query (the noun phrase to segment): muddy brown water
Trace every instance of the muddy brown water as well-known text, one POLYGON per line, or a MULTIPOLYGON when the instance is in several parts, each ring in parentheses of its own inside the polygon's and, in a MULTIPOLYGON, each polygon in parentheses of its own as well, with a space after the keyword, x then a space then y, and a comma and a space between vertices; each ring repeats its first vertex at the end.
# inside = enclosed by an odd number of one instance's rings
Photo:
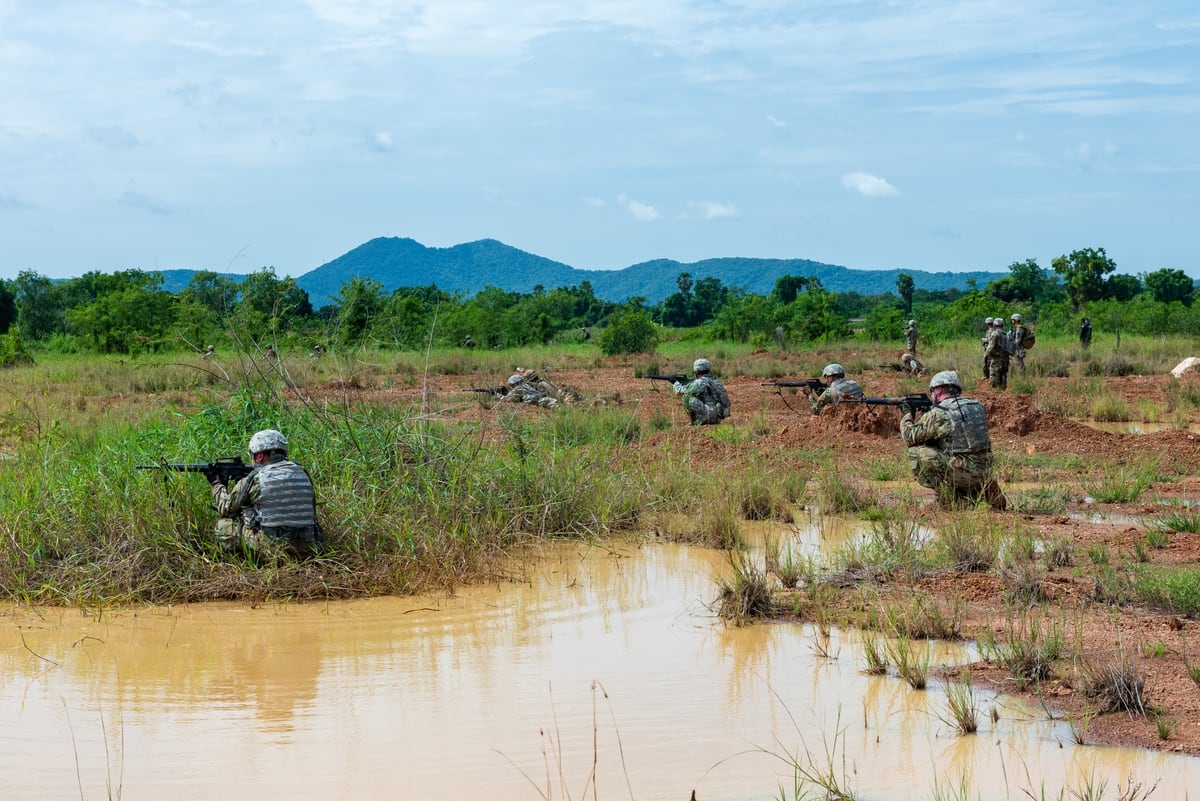
MULTIPOLYGON (((715 620, 708 607, 727 562, 719 552, 685 546, 629 543, 602 547, 568 543, 545 548, 518 581, 438 597, 390 598, 319 604, 249 607, 225 604, 107 611, 8 609, 0 626, 0 799, 320 799, 673 799, 760 799, 792 797, 794 763, 821 774, 832 771, 859 799, 926 799, 966 778, 972 799, 1017 799, 1104 779, 1113 793, 1127 778, 1161 783, 1153 798, 1175 799, 1200 786, 1200 760, 1170 754, 1073 745, 1067 725, 1015 701, 977 692, 980 733, 964 737, 953 734, 941 683, 917 692, 896 676, 865 677, 858 633, 834 631, 825 643, 811 627, 766 624, 731 630, 715 620)), ((800 547, 836 536, 828 523, 822 530, 787 527, 800 547)), ((956 664, 969 658, 965 647, 936 645, 934 662, 956 664)))

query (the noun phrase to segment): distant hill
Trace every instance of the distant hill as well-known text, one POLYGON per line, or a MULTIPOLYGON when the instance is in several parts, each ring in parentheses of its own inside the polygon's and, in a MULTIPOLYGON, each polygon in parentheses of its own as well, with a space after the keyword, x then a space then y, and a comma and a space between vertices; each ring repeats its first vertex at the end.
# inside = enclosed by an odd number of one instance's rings
MULTIPOLYGON (((905 269, 859 270, 802 259, 718 258, 686 263, 665 259, 644 262, 619 270, 581 270, 489 239, 442 248, 430 248, 408 238, 378 238, 371 240, 296 279, 299 286, 307 291, 314 308, 329 304, 348 280, 359 276, 379 282, 388 292, 401 287, 436 285, 440 289, 472 296, 488 285, 508 291, 527 293, 539 285, 547 289, 579 285, 588 280, 599 298, 618 302, 640 295, 653 304, 678 291, 676 280, 679 274, 687 271, 694 280, 716 277, 725 285, 764 295, 771 292, 780 276, 818 277, 826 289, 835 292, 856 292, 867 295, 896 291, 896 279, 902 272, 911 275, 918 290, 966 289, 971 278, 981 287, 1009 273, 1005 272, 931 272, 905 269)), ((192 271, 168 270, 164 272, 164 286, 172 292, 185 287, 192 271)))

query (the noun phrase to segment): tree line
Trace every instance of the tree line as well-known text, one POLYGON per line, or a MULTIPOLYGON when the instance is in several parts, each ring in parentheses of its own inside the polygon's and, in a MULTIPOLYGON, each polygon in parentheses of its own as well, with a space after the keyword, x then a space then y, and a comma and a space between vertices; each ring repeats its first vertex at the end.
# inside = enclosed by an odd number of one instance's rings
POLYGON ((360 276, 346 281, 330 305, 317 309, 293 278, 277 276, 272 266, 239 278, 208 271, 197 272, 179 293, 166 291, 161 273, 133 269, 107 273, 95 271, 57 282, 28 269, 11 280, 0 280, 0 362, 19 363, 29 342, 52 351, 128 354, 239 344, 347 348, 370 346, 404 349, 472 344, 485 349, 583 340, 593 336, 606 354, 646 350, 669 329, 689 329, 696 338, 769 344, 782 338, 792 345, 860 336, 877 341, 898 341, 905 319, 917 318, 924 335, 936 339, 960 337, 981 330, 984 317, 1021 313, 1045 335, 1077 331, 1080 316, 1089 315, 1095 329, 1140 334, 1200 334, 1200 315, 1193 306, 1196 283, 1181 270, 1166 268, 1138 276, 1115 273, 1116 263, 1101 249, 1086 248, 1053 259, 1048 270, 1032 259, 1010 264, 1009 274, 982 287, 933 291, 917 290, 910 275, 900 274, 894 293, 828 292, 814 276, 782 275, 768 295, 753 294, 710 277, 695 279, 685 271, 676 278, 677 291, 654 305, 641 296, 618 304, 598 298, 589 284, 519 293, 488 287, 469 298, 431 286, 385 291, 380 283, 360 276))

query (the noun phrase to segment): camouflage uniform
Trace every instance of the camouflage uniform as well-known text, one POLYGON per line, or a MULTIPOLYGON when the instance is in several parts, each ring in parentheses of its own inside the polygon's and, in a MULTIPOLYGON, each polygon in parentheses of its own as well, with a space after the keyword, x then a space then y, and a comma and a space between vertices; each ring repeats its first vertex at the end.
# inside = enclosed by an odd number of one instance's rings
POLYGON ((535 385, 526 380, 523 380, 514 384, 510 383, 508 392, 501 398, 502 402, 523 403, 537 405, 544 408, 555 409, 559 406, 559 400, 544 393, 535 385))
POLYGON ((547 378, 542 378, 537 370, 523 371, 525 382, 530 384, 544 395, 557 400, 560 404, 571 403, 581 400, 579 394, 573 390, 560 388, 547 378))
POLYGON ((918 331, 915 324, 905 326, 904 333, 906 338, 907 348, 909 353, 916 357, 917 353, 917 347, 918 331))
POLYGON ((855 380, 842 377, 836 379, 818 396, 809 398, 810 406, 814 415, 818 415, 825 406, 837 405, 843 397, 855 397, 860 398, 864 396, 862 388, 855 380))
POLYGON ((901 356, 901 361, 905 371, 909 372, 913 376, 920 376, 925 373, 925 368, 923 364, 908 352, 901 356))
POLYGON ((1016 363, 1018 372, 1022 374, 1025 372, 1024 360, 1027 352, 1022 343, 1028 332, 1028 328, 1022 323, 1018 322, 1009 333, 1011 353, 1013 359, 1016 363))
POLYGON ((315 509, 315 495, 311 479, 303 467, 278 454, 229 488, 223 483, 211 484, 213 502, 219 516, 216 529, 216 543, 226 551, 261 553, 277 548, 296 556, 305 556, 316 551, 319 538, 315 509))
POLYGON ((727 391, 719 380, 709 374, 702 374, 686 384, 677 381, 673 386, 675 393, 683 395, 683 403, 692 425, 715 425, 730 416, 731 410, 730 400, 727 391))
POLYGON ((1092 338, 1092 326, 1089 319, 1085 317, 1082 321, 1079 336, 1080 345, 1084 349, 1089 348, 1092 338))
POLYGON ((985 349, 985 364, 987 368, 986 374, 993 388, 1006 389, 1009 364, 1009 355, 1010 341, 1007 334, 1002 327, 996 327, 989 332, 985 349))
POLYGON ((940 503, 949 506, 962 499, 973 500, 984 497, 994 509, 1005 509, 1006 502, 998 483, 993 477, 994 462, 984 409, 978 401, 956 395, 944 399, 915 421, 911 410, 906 410, 901 419, 901 433, 914 477, 921 486, 937 490, 940 503))

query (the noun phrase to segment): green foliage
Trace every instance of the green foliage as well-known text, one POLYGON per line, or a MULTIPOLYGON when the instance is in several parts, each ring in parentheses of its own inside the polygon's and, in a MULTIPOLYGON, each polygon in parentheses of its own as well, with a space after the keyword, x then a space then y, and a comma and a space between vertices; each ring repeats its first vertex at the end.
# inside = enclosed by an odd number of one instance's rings
POLYGON ((1179 302, 1186 306, 1190 306, 1194 296, 1194 282, 1188 275, 1181 270, 1164 268, 1144 275, 1145 286, 1155 301, 1165 304, 1179 302))
POLYGON ((0 334, 0 368, 6 368, 32 365, 34 361, 32 356, 25 350, 19 331, 12 330, 5 334, 0 334))
POLYGON ((896 284, 897 292, 903 305, 904 314, 908 315, 912 314, 913 298, 915 288, 914 278, 908 273, 901 273, 897 278, 896 284))
POLYGON ((657 330, 649 315, 643 311, 631 308, 627 309, 614 315, 609 324, 601 334, 599 343, 602 352, 607 355, 642 353, 652 350, 657 341, 657 330))
POLYGON ((12 281, 0 279, 0 334, 7 333, 17 320, 16 291, 12 281))
POLYGON ((1184 567, 1138 566, 1133 570, 1132 587, 1134 595, 1141 601, 1153 605, 1171 613, 1193 618, 1200 618, 1200 570, 1184 567))
POLYGON ((1105 295, 1105 276, 1116 269, 1116 264, 1106 253, 1103 248, 1095 249, 1087 248, 1071 252, 1069 256, 1059 256, 1052 260, 1053 271, 1064 279, 1068 296, 1077 309, 1092 301, 1101 300, 1105 295))

